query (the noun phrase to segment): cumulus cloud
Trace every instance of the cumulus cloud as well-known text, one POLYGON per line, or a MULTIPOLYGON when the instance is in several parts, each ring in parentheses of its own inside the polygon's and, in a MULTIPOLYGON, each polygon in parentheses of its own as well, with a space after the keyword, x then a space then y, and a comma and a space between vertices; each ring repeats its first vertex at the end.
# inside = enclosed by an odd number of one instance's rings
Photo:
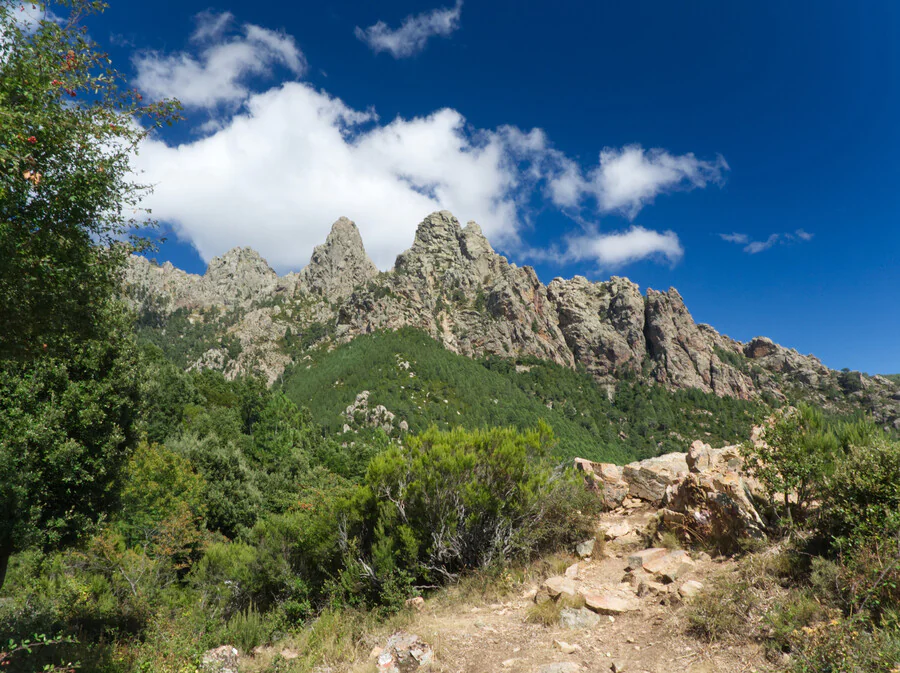
POLYGON ((802 229, 798 229, 791 233, 774 233, 770 235, 764 240, 753 241, 747 234, 740 233, 724 234, 719 234, 720 238, 728 242, 744 245, 743 250, 749 254, 756 254, 769 249, 779 243, 802 242, 809 242, 814 236, 814 235, 802 229))
POLYGON ((582 234, 568 237, 565 241, 565 249, 561 251, 556 249, 527 251, 526 255, 533 259, 562 263, 583 262, 594 262, 599 269, 614 269, 640 260, 651 259, 667 262, 671 265, 677 264, 684 257, 684 249, 677 235, 672 231, 659 232, 634 225, 627 230, 612 232, 600 232, 595 229, 591 229, 582 234))
POLYGON ((600 154, 599 163, 585 174, 573 161, 561 160, 559 172, 549 185, 550 194, 556 204, 563 207, 576 207, 586 198, 593 197, 600 212, 617 212, 633 219, 645 205, 652 203, 656 196, 672 191, 702 188, 711 183, 718 184, 723 183, 725 171, 730 167, 721 155, 714 160, 701 160, 691 153, 676 156, 660 148, 646 150, 637 144, 618 149, 606 148, 600 154))
POLYGON ((174 147, 157 138, 146 143, 136 160, 144 181, 155 184, 155 191, 145 201, 156 219, 171 223, 181 237, 192 242, 205 260, 237 245, 252 245, 279 270, 296 269, 307 263, 313 247, 324 240, 333 221, 343 214, 357 221, 371 257, 382 268, 389 268, 397 254, 409 246, 418 222, 429 212, 446 208, 465 218, 477 220, 496 242, 515 244, 518 226, 517 199, 528 178, 519 174, 509 158, 506 131, 467 133, 463 116, 447 108, 430 115, 378 124, 373 113, 353 110, 339 100, 302 83, 293 82, 250 98, 245 109, 212 135, 174 147))
POLYGON ((144 51, 135 56, 134 63, 137 73, 134 83, 144 93, 156 98, 177 97, 186 108, 214 108, 220 105, 236 105, 247 99, 251 93, 247 83, 251 77, 268 75, 276 65, 284 67, 296 76, 303 76, 307 67, 305 57, 291 36, 251 24, 244 24, 236 35, 227 35, 235 19, 229 12, 215 13, 207 11, 196 16, 197 25, 191 39, 198 52, 195 56, 186 52, 166 54, 155 51, 144 51))
POLYGON ((706 162, 689 155, 674 156, 662 150, 645 151, 638 146, 604 150, 598 166, 585 170, 553 146, 543 130, 501 126, 495 129, 474 129, 456 109, 442 109, 425 116, 380 121, 374 110, 354 109, 339 99, 302 81, 290 81, 264 92, 253 92, 241 73, 258 72, 261 63, 288 62, 294 56, 292 71, 301 72, 302 56, 290 38, 256 26, 244 25, 238 37, 230 34, 235 20, 230 14, 201 14, 188 51, 173 55, 156 54, 138 74, 146 86, 158 68, 178 71, 164 95, 174 95, 173 87, 191 91, 196 106, 240 102, 197 127, 204 135, 174 146, 158 135, 148 140, 135 159, 140 181, 155 186, 143 204, 208 260, 237 245, 254 247, 280 272, 299 269, 307 263, 314 246, 323 242, 336 218, 346 215, 357 222, 370 256, 381 269, 390 268, 396 256, 410 245, 418 222, 430 212, 447 208, 463 220, 475 219, 495 245, 512 253, 563 263, 593 261, 606 268, 648 258, 675 264, 684 253, 676 233, 651 231, 638 226, 619 232, 601 232, 586 224, 579 235, 564 242, 564 253, 533 253, 519 236, 540 196, 547 205, 561 205, 575 221, 584 221, 570 210, 588 207, 601 213, 637 210, 659 193, 718 181, 725 161, 706 162), (207 93, 213 81, 225 82, 229 95, 207 93), (583 207, 587 192, 597 197, 583 207), (645 177, 627 178, 628 171, 645 177))
POLYGON ((448 36, 458 29, 462 5, 462 0, 457 0, 455 7, 438 9, 406 17, 399 28, 393 30, 382 20, 365 29, 358 27, 354 28, 356 37, 367 44, 376 53, 386 51, 396 59, 412 56, 424 50, 428 40, 434 36, 448 36))

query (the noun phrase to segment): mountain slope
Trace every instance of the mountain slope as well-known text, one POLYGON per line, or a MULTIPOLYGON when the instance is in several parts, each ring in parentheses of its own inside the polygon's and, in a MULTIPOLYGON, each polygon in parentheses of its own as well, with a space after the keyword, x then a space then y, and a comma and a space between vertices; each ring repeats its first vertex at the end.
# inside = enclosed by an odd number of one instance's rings
POLYGON ((625 379, 656 383, 671 391, 694 390, 723 397, 774 402, 805 400, 840 413, 865 411, 885 427, 900 430, 900 386, 884 377, 829 370, 813 356, 805 356, 759 336, 745 345, 694 321, 676 289, 660 292, 649 288, 644 296, 636 284, 623 277, 593 283, 582 277, 542 284, 531 267, 518 267, 495 252, 474 221, 464 227, 448 212, 429 214, 420 224, 411 248, 399 256, 392 271, 378 272, 367 257, 356 226, 344 218, 335 223, 332 233, 301 272, 278 277, 255 252, 241 247, 213 260, 203 277, 183 273, 169 265, 157 266, 143 258, 133 258, 126 279, 126 292, 140 312, 140 332, 175 357, 185 367, 213 367, 233 376, 247 372, 261 373, 272 383, 314 346, 344 344, 363 334, 409 327, 425 332, 450 352, 476 358, 491 356, 519 360, 533 358, 571 369, 582 368, 612 395, 625 379))
POLYGON ((412 432, 422 431, 430 425, 475 427, 498 426, 533 427, 540 418, 552 425, 559 441, 555 454, 561 458, 580 456, 595 460, 622 463, 682 448, 692 438, 702 437, 714 443, 729 443, 748 436, 753 422, 763 415, 764 404, 695 391, 672 391, 631 381, 623 382, 613 402, 585 371, 576 371, 551 362, 532 359, 525 365, 498 358, 478 361, 450 352, 420 330, 408 328, 362 336, 333 350, 318 349, 285 372, 282 388, 297 403, 309 408, 317 420, 332 431, 350 434, 369 425, 383 426, 392 433, 399 433, 401 423, 412 432), (357 403, 357 396, 365 390, 364 399, 357 403), (385 411, 374 411, 381 404, 385 411))

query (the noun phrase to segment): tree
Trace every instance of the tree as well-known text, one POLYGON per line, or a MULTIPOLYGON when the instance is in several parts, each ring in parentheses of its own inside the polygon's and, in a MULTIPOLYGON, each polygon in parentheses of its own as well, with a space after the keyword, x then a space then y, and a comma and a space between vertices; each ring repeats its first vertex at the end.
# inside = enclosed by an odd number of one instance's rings
POLYGON ((109 58, 87 36, 83 17, 104 10, 104 3, 93 0, 64 0, 56 4, 53 16, 28 25, 19 20, 26 8, 10 3, 0 4, 0 261, 0 475, 0 587, 11 554, 29 544, 57 546, 72 542, 114 502, 119 474, 136 439, 139 380, 132 327, 123 306, 116 301, 123 264, 140 240, 124 241, 139 224, 139 201, 147 188, 134 181, 131 160, 140 143, 154 128, 175 118, 178 106, 172 101, 145 105, 137 92, 123 87, 124 78, 111 67, 109 58))
POLYGON ((744 444, 742 450, 748 469, 762 484, 773 505, 778 497, 783 501, 781 515, 791 527, 797 517, 803 517, 808 506, 818 493, 825 477, 832 467, 834 459, 842 447, 839 439, 820 411, 806 405, 800 405, 799 409, 791 409, 782 414, 772 425, 766 428, 762 436, 763 442, 757 445, 744 444))

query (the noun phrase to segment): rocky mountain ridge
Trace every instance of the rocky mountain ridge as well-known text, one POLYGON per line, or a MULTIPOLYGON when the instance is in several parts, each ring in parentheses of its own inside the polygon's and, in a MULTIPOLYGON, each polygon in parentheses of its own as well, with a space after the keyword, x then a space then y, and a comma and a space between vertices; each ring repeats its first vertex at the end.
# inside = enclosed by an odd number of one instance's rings
MULTIPOLYGON (((303 350, 325 343, 340 343, 373 331, 411 326, 425 331, 449 350, 465 355, 547 359, 565 367, 582 366, 613 395, 617 380, 629 376, 675 388, 689 388, 742 399, 799 397, 841 409, 865 409, 886 425, 900 429, 900 386, 885 378, 830 370, 814 357, 781 346, 762 336, 743 344, 694 321, 677 290, 641 292, 636 284, 621 276, 594 283, 579 275, 569 280, 557 278, 545 286, 530 266, 520 267, 495 252, 475 222, 462 226, 452 214, 444 210, 427 216, 418 227, 412 247, 399 255, 392 270, 380 273, 368 257, 356 224, 345 218, 339 219, 303 271, 279 277, 255 251, 240 247, 212 260, 204 276, 185 273, 168 263, 159 266, 143 257, 132 257, 125 279, 126 294, 138 309, 142 322, 164 331, 203 324, 207 348, 187 366, 221 368, 229 377, 253 370, 274 381, 291 362, 303 357, 303 350), (227 338, 240 343, 237 355, 221 346, 227 338)), ((184 332, 166 337, 185 339, 184 332)))

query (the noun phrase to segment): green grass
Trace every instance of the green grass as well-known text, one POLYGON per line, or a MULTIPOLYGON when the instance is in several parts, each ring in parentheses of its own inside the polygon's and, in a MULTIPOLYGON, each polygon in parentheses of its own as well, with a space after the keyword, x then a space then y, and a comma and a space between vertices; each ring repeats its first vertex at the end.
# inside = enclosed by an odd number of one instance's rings
POLYGON ((697 437, 716 444, 746 439, 754 420, 766 409, 762 405, 693 391, 671 391, 633 381, 621 381, 614 402, 587 373, 532 359, 518 361, 531 369, 517 371, 516 361, 496 358, 479 361, 451 353, 420 330, 405 329, 362 336, 329 352, 323 349, 310 352, 312 360, 301 361, 284 373, 283 391, 299 405, 309 408, 315 420, 334 432, 345 423, 341 413, 361 390, 370 390, 370 405, 382 404, 408 423, 411 432, 420 432, 433 424, 440 428, 510 426, 525 430, 543 419, 552 426, 559 440, 555 455, 562 460, 577 456, 594 460, 624 463, 670 451, 683 450, 697 437), (399 363, 410 362, 409 370, 399 363))

